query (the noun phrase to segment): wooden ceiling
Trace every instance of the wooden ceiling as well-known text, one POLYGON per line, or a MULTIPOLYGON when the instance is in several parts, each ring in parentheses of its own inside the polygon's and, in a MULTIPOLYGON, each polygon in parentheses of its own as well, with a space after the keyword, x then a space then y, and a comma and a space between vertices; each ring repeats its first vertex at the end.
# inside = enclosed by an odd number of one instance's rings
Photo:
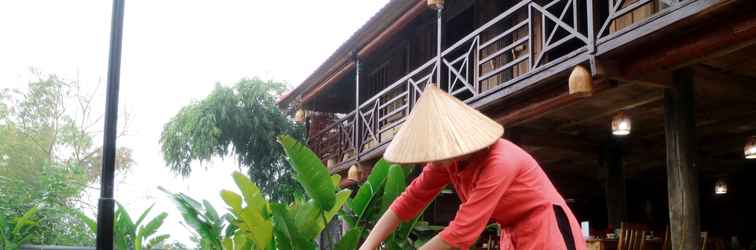
MULTIPOLYGON (((613 140, 610 125, 612 117, 620 111, 624 111, 632 119, 632 131, 629 136, 619 139, 622 148, 626 177, 649 176, 665 176, 664 92, 665 84, 633 83, 616 81, 606 90, 592 96, 552 110, 537 118, 507 128, 507 136, 533 154, 553 179, 564 182, 599 182, 602 171, 599 164, 601 150, 613 140)), ((697 150, 699 154, 699 165, 704 175, 732 174, 747 167, 756 167, 756 162, 744 160, 743 147, 748 136, 756 135, 756 45, 751 45, 734 52, 708 59, 686 67, 693 70, 695 85, 697 150)))

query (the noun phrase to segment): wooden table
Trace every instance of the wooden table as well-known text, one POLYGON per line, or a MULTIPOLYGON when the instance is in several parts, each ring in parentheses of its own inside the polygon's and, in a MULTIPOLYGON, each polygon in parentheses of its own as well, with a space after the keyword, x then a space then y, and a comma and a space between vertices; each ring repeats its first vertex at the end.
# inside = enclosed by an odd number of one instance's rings
MULTIPOLYGON (((618 240, 616 239, 593 239, 591 240, 586 240, 588 250, 617 250, 618 240)), ((658 238, 654 238, 656 239, 651 239, 647 240, 644 249, 647 250, 660 250, 662 245, 662 239, 658 238)))

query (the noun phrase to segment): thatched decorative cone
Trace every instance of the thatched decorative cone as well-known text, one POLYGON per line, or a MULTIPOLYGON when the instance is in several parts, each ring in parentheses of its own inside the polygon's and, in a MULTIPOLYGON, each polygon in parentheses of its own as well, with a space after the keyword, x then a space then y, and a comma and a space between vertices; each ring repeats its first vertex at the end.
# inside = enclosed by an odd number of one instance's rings
POLYGON ((481 150, 495 143, 504 134, 502 125, 489 118, 480 112, 462 102, 456 98, 449 95, 431 83, 426 88, 409 116, 388 147, 383 158, 390 162, 403 164, 422 163, 450 159, 481 150))

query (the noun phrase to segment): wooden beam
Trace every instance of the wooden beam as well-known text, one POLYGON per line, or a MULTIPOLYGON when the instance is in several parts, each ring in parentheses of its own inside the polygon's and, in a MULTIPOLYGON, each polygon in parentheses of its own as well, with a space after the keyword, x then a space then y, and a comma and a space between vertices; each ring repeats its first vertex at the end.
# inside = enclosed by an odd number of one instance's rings
POLYGON ((342 79, 347 73, 355 68, 355 64, 354 61, 350 61, 342 66, 325 80, 311 89, 304 95, 302 99, 302 103, 305 103, 309 101, 323 90, 328 86, 337 81, 342 79))
POLYGON ((665 89, 665 127, 667 155, 667 170, 670 224, 672 243, 672 249, 700 249, 700 224, 698 170, 695 161, 695 122, 693 80, 691 70, 679 70, 674 73, 674 82, 671 88, 665 89))
POLYGON ((408 11, 404 14, 398 19, 385 29, 378 35, 369 42, 358 51, 357 56, 361 58, 368 56, 391 39, 395 33, 399 32, 403 28, 405 27, 418 16, 428 9, 426 1, 422 0, 418 1, 416 0, 416 4, 408 11))
POLYGON ((599 147, 598 143, 594 143, 584 138, 562 133, 526 128, 510 128, 508 134, 512 141, 522 145, 555 149, 572 152, 579 153, 594 154, 599 147))
POLYGON ((662 100, 663 96, 653 92, 635 100, 635 102, 617 107, 608 109, 607 111, 600 113, 591 115, 587 117, 581 119, 577 119, 559 126, 556 130, 562 131, 577 126, 581 124, 614 115, 621 111, 633 109, 662 100))
MULTIPOLYGON (((533 103, 522 108, 517 109, 503 115, 499 115, 494 119, 498 122, 506 126, 514 126, 528 122, 558 111, 585 98, 592 98, 581 95, 571 95, 566 91, 556 96, 539 102, 533 103)), ((608 81, 600 80, 594 80, 593 93, 595 95, 604 91, 610 88, 608 81)))
POLYGON ((756 37, 756 16, 750 12, 727 18, 721 18, 717 25, 708 25, 705 29, 701 29, 693 32, 689 32, 678 38, 665 42, 666 46, 659 47, 653 53, 639 57, 626 65, 623 69, 623 75, 631 77, 635 75, 639 75, 659 70, 672 69, 698 62, 718 53, 722 51, 732 51, 733 48, 740 48, 746 45, 753 44, 756 37))
POLYGON ((723 72, 710 66, 702 65, 698 65, 690 67, 695 70, 694 75, 698 83, 695 88, 706 95, 731 99, 737 98, 752 102, 756 105, 756 88, 753 88, 753 79, 746 77, 740 76, 733 72, 723 72))
POLYGON ((643 74, 629 75, 623 74, 620 63, 614 60, 601 60, 597 59, 593 62, 595 63, 597 77, 608 79, 629 84, 634 84, 662 88, 667 88, 672 78, 670 72, 661 72, 657 71, 653 72, 646 72, 643 74))

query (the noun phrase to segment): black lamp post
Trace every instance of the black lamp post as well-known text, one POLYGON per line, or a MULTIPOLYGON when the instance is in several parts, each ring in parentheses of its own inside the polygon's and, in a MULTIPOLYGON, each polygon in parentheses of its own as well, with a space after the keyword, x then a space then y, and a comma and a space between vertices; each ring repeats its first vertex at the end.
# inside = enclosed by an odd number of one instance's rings
POLYGON ((113 6, 110 41, 110 46, 108 68, 107 89, 102 162, 102 169, 100 198, 98 202, 97 225, 96 248, 99 250, 113 250, 113 234, 115 201, 113 197, 115 164, 116 142, 120 69, 123 26, 124 6, 124 0, 113 0, 113 6))

